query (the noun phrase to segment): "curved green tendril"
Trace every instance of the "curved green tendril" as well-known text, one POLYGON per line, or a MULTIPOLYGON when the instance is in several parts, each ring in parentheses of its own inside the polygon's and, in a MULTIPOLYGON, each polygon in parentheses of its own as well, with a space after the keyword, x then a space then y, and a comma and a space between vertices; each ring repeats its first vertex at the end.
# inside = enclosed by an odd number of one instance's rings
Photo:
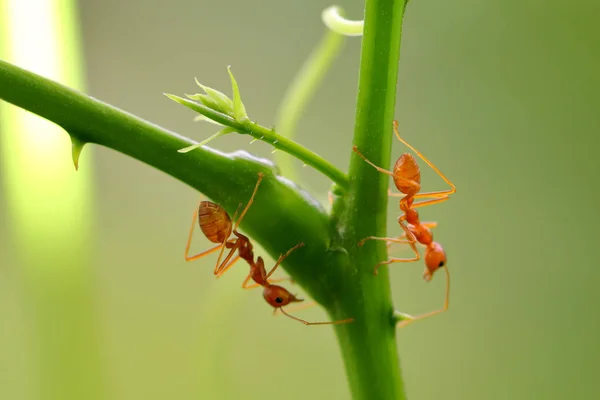
POLYGON ((363 36, 364 20, 356 21, 347 19, 343 17, 341 8, 337 6, 330 6, 322 12, 322 19, 325 25, 332 31, 345 36, 363 36))

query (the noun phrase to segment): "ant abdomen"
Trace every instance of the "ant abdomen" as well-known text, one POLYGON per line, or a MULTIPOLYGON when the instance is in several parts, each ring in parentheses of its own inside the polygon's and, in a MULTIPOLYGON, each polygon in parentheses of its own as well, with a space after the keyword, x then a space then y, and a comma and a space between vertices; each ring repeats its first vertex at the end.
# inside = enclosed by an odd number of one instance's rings
POLYGON ((264 287, 263 294, 264 299, 274 308, 279 308, 287 305, 293 302, 300 302, 304 299, 298 299, 286 289, 280 286, 276 285, 269 285, 264 287))
POLYGON ((198 209, 199 225, 205 236, 213 243, 223 243, 230 237, 232 226, 232 222, 227 212, 218 204, 208 201, 201 201, 198 209))
POLYGON ((404 153, 396 162, 393 169, 393 174, 394 182, 398 190, 403 193, 413 195, 418 192, 419 192, 421 179, 420 174, 420 169, 414 157, 408 153, 404 153))

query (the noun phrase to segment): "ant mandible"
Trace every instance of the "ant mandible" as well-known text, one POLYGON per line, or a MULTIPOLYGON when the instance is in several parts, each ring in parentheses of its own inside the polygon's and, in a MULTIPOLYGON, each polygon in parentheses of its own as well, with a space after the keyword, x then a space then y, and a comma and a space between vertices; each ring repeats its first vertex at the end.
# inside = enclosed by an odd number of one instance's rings
POLYGON ((446 264, 447 260, 445 251, 441 245, 433 240, 431 229, 438 224, 431 222, 421 222, 416 208, 436 204, 448 200, 450 195, 456 192, 455 185, 444 175, 421 153, 400 137, 398 130, 398 122, 394 120, 393 125, 394 132, 399 141, 405 145, 416 154, 428 165, 449 185, 450 189, 442 191, 419 193, 421 186, 420 170, 414 156, 409 153, 402 154, 395 164, 392 172, 375 165, 370 161, 354 146, 353 151, 365 161, 379 172, 392 176, 396 187, 402 194, 391 194, 391 196, 403 196, 398 205, 403 214, 398 218, 398 222, 404 234, 397 238, 386 238, 370 236, 360 241, 358 245, 362 246, 366 240, 381 240, 390 243, 400 243, 409 244, 415 255, 413 258, 391 258, 376 265, 374 271, 375 276, 380 266, 393 263, 418 261, 420 257, 416 244, 418 242, 425 246, 425 263, 426 267, 423 276, 426 281, 430 281, 437 270, 443 267, 446 274, 446 294, 443 308, 435 311, 414 317, 401 323, 405 325, 411 322, 444 312, 448 309, 449 303, 450 277, 446 264), (415 199, 427 199, 422 201, 414 202, 415 199))
MULTIPOLYGON (((288 313, 282 308, 294 302, 300 302, 304 300, 298 298, 283 287, 271 283, 285 280, 289 278, 275 279, 269 279, 282 262, 296 249, 305 246, 303 242, 291 248, 286 254, 280 256, 273 268, 267 274, 263 259, 259 256, 255 263, 254 259, 253 246, 249 238, 237 231, 238 227, 253 201, 264 175, 259 173, 257 182, 249 202, 234 225, 226 210, 218 204, 207 201, 201 201, 198 210, 194 212, 185 252, 186 261, 196 260, 221 248, 221 251, 214 270, 214 274, 219 277, 241 258, 245 260, 250 266, 250 273, 243 283, 242 288, 247 289, 263 287, 263 297, 274 309, 275 313, 278 309, 288 317, 307 325, 321 325, 340 324, 354 321, 350 319, 328 322, 309 322, 288 313), (189 253, 196 219, 198 219, 201 230, 210 241, 219 245, 190 257, 189 253), (220 261, 225 248, 231 250, 222 262, 220 261), (231 260, 236 250, 238 250, 238 256, 231 260), (233 239, 229 239, 232 233, 237 237, 233 239), (247 285, 252 279, 256 284, 247 285)), ((240 203, 234 215, 234 220, 241 205, 240 203)))

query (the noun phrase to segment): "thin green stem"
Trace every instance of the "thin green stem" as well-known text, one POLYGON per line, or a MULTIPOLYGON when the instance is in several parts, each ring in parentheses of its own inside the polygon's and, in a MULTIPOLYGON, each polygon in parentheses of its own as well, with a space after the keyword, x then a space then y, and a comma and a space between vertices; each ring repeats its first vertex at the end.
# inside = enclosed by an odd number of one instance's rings
POLYGON ((364 27, 364 20, 350 20, 343 17, 341 9, 337 6, 331 6, 323 11, 322 16, 323 21, 329 29, 345 36, 362 36, 364 27))
MULTIPOLYGON (((348 325, 336 331, 340 342, 354 399, 401 399, 405 398, 398 360, 390 288, 387 268, 382 268, 376 277, 373 273, 374 265, 387 258, 386 243, 379 241, 369 241, 362 247, 356 246, 359 241, 368 236, 386 236, 387 198, 388 176, 380 173, 353 154, 350 161, 349 175, 352 179, 347 200, 346 214, 342 217, 345 224, 344 246, 348 251, 358 278, 344 286, 343 301, 353 299, 353 304, 347 304, 342 308, 351 308, 360 323, 348 325)), ((371 161, 384 167, 389 167, 399 58, 402 21, 405 8, 405 0, 367 0, 361 58, 354 143, 371 161)))
MULTIPOLYGON (((292 139, 295 135, 297 124, 308 102, 313 96, 332 64, 339 54, 344 44, 344 36, 334 32, 327 30, 290 85, 282 101, 275 123, 278 131, 288 139, 292 139)), ((276 153, 275 158, 283 174, 292 180, 297 181, 297 171, 288 154, 284 152, 276 153)))
POLYGON ((224 113, 215 110, 200 103, 171 94, 165 94, 171 99, 225 126, 231 127, 237 132, 241 134, 247 134, 257 139, 270 144, 277 149, 292 155, 306 164, 311 166, 328 177, 342 188, 347 189, 349 183, 348 176, 322 157, 293 141, 276 133, 274 129, 269 129, 249 120, 239 121, 224 113))

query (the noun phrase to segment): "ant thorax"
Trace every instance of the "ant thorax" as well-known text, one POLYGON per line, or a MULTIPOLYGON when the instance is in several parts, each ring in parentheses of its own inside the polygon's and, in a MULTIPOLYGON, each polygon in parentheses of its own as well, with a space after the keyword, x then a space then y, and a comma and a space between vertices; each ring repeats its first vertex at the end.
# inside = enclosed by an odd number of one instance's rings
POLYGON ((257 259, 256 264, 251 261, 249 262, 251 265, 250 271, 251 279, 258 284, 262 286, 268 285, 267 274, 264 265, 264 261, 260 255, 257 259))
POLYGON ((414 208, 410 208, 410 204, 406 206, 402 200, 400 203, 400 208, 403 213, 404 211, 406 221, 410 224, 415 225, 419 224, 419 213, 414 208))
POLYGON ((432 244, 433 240, 433 234, 429 228, 419 223, 415 224, 409 224, 408 228, 414 236, 417 241, 423 245, 428 246, 432 244))
POLYGON ((253 246, 246 236, 240 234, 236 232, 239 238, 236 243, 236 245, 238 248, 238 253, 240 257, 250 263, 252 263, 254 258, 253 246))

